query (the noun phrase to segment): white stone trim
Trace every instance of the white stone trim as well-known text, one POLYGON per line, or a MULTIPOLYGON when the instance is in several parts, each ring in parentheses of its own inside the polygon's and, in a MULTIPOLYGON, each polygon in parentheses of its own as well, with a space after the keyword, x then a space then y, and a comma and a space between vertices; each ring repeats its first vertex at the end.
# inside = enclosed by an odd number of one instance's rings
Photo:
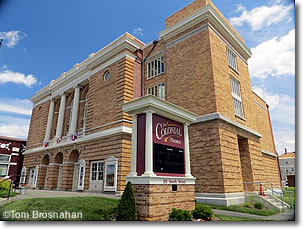
POLYGON ((195 198, 198 203, 210 204, 217 205, 221 205, 225 206, 234 205, 240 204, 245 202, 245 193, 243 192, 237 192, 235 193, 195 193, 195 198))
POLYGON ((278 157, 275 153, 266 151, 265 150, 261 150, 262 153, 273 157, 278 157))
POLYGON ((253 101, 261 108, 266 111, 267 111, 267 109, 254 99, 253 101))
POLYGON ((17 153, 11 153, 12 156, 19 156, 19 154, 17 153))
POLYGON ((46 148, 44 147, 40 147, 27 150, 23 153, 25 155, 33 153, 42 151, 51 150, 59 147, 63 147, 71 145, 78 144, 88 141, 94 140, 95 139, 102 138, 119 134, 124 133, 130 134, 132 133, 132 129, 130 127, 122 126, 118 126, 120 127, 116 127, 101 131, 88 135, 87 135, 80 139, 76 139, 75 141, 72 141, 69 137, 67 142, 60 142, 62 143, 52 145, 46 148))
POLYGON ((152 110, 159 115, 167 118, 172 119, 178 122, 185 123, 190 123, 196 120, 197 115, 185 109, 167 101, 156 97, 151 95, 146 95, 146 96, 135 99, 130 101, 123 104, 122 107, 123 112, 129 113, 131 115, 144 113, 149 110, 152 110))
POLYGON ((174 36, 199 23, 205 19, 207 19, 215 25, 221 33, 225 35, 231 42, 235 47, 239 48, 239 49, 244 57, 246 59, 250 58, 252 53, 242 41, 236 34, 218 14, 212 6, 208 5, 189 16, 167 28, 159 33, 160 38, 167 40, 174 36))
POLYGON ((259 133, 256 131, 241 124, 221 114, 217 112, 213 113, 211 113, 206 115, 200 116, 198 117, 194 123, 197 123, 209 121, 218 119, 226 122, 238 128, 256 136, 260 138, 264 137, 259 133))
POLYGON ((178 185, 184 184, 189 185, 187 184, 194 185, 195 183, 196 178, 192 177, 184 177, 166 176, 127 176, 126 179, 126 183, 130 181, 133 184, 153 184, 164 185, 163 180, 176 180, 178 185))

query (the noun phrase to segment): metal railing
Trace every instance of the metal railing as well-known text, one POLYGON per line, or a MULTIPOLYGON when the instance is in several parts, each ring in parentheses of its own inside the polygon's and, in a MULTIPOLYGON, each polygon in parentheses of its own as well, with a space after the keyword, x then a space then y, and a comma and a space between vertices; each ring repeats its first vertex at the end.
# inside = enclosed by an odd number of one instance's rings
POLYGON ((12 186, 13 184, 16 189, 15 185, 16 185, 13 180, 11 180, 11 179, 15 177, 20 177, 19 183, 17 184, 20 184, 20 180, 21 182, 22 178, 26 178, 26 176, 24 175, 12 175, 7 178, 0 181, 0 184, 8 180, 10 180, 10 186, 8 192, 7 200, 9 200, 11 192, 12 186))
MULTIPOLYGON (((257 185, 257 189, 257 191, 259 187, 259 191, 262 196, 261 190, 264 190, 264 188, 271 190, 273 198, 275 193, 280 196, 281 204, 282 204, 283 212, 284 212, 285 203, 283 199, 284 193, 290 193, 290 197, 291 209, 294 209, 293 202, 293 191, 288 191, 270 182, 244 182, 245 186, 245 192, 247 197, 248 195, 248 184, 257 185), (274 187, 279 189, 281 191, 279 192, 275 191, 274 188, 274 187), (270 184, 271 187, 269 187, 266 185, 264 184, 270 184)), ((256 189, 256 188, 254 188, 254 192, 256 189)))

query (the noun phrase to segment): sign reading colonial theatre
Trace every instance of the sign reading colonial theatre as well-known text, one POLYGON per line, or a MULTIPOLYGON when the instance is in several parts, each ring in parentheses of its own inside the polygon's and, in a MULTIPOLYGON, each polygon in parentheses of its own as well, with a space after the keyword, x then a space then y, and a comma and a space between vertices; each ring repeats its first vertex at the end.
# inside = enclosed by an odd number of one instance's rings
POLYGON ((196 119, 196 115, 180 107, 153 96, 146 96, 123 104, 123 111, 129 113, 133 119, 132 131, 131 172, 125 180, 132 182, 136 200, 138 219, 151 218, 154 220, 166 220, 169 212, 171 208, 176 207, 189 210, 193 210, 195 203, 194 187, 195 179, 191 174, 190 165, 190 159, 188 129, 189 124, 196 119))

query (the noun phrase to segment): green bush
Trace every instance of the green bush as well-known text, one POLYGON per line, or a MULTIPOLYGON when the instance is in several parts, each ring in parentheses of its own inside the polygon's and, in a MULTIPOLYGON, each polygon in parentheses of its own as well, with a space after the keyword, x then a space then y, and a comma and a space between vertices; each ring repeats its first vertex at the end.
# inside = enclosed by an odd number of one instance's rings
POLYGON ((96 211, 96 212, 99 216, 100 214, 100 220, 105 221, 112 221, 114 217, 115 211, 117 209, 113 208, 109 208, 103 209, 103 208, 96 211))
POLYGON ((0 179, 0 183, 1 181, 0 186, 0 190, 4 190, 8 191, 10 187, 10 182, 11 181, 7 180, 3 182, 2 183, 3 179, 1 177, 0 179))
POLYGON ((192 215, 190 211, 179 209, 173 208, 171 212, 169 214, 169 221, 192 221, 192 215))
MULTIPOLYGON (((0 190, 0 198, 6 198, 8 195, 8 191, 4 190, 0 190)), ((10 193, 10 197, 13 197, 17 195, 16 193, 11 191, 10 193)))
POLYGON ((252 208, 252 204, 248 202, 245 202, 243 205, 243 207, 250 208, 252 208))
POLYGON ((202 219, 206 221, 210 221, 213 216, 213 212, 211 208, 209 206, 203 205, 196 205, 195 210, 192 211, 192 214, 195 219, 202 219))
POLYGON ((129 181, 126 186, 122 196, 120 200, 119 201, 116 212, 116 220, 119 221, 131 221, 136 220, 136 206, 135 199, 132 187, 132 185, 129 181))
POLYGON ((264 208, 264 204, 260 202, 256 202, 255 204, 254 202, 254 207, 257 209, 263 209, 264 208))

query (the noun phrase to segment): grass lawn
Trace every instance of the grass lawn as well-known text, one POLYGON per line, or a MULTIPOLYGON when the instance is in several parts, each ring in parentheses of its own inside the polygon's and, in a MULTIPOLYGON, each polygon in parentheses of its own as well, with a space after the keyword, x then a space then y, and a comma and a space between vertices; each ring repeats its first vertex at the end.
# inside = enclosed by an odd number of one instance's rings
POLYGON ((228 206, 224 206, 208 205, 210 208, 215 209, 231 211, 233 211, 245 213, 257 215, 264 216, 268 216, 273 215, 279 213, 279 210, 273 209, 261 209, 249 208, 241 206, 235 205, 228 206))
MULTIPOLYGON (((283 201, 290 205, 291 207, 291 198, 290 200, 291 193, 288 193, 284 192, 283 201)), ((295 206, 295 187, 289 187, 284 189, 288 191, 293 191, 293 192, 292 195, 293 193, 292 199, 294 208, 295 206)), ((279 198, 281 199, 282 198, 278 197, 279 198)))
POLYGON ((219 218, 220 218, 221 221, 263 221, 265 220, 258 219, 246 218, 242 218, 230 216, 219 215, 215 215, 219 218))
MULTIPOLYGON (((66 211, 71 213, 74 212, 82 212, 82 219, 74 219, 77 220, 81 220, 85 221, 90 220, 112 220, 112 216, 111 212, 118 205, 118 200, 114 199, 105 198, 99 197, 71 197, 67 198, 63 197, 61 198, 38 198, 19 200, 15 202, 8 204, 1 208, 0 220, 18 220, 16 219, 3 219, 3 212, 6 211, 27 212, 31 215, 33 211, 46 212, 64 212, 66 211)), ((74 220, 72 219, 39 219, 44 221, 47 220, 74 220)), ((38 219, 25 219, 28 220, 40 220, 38 219)))

